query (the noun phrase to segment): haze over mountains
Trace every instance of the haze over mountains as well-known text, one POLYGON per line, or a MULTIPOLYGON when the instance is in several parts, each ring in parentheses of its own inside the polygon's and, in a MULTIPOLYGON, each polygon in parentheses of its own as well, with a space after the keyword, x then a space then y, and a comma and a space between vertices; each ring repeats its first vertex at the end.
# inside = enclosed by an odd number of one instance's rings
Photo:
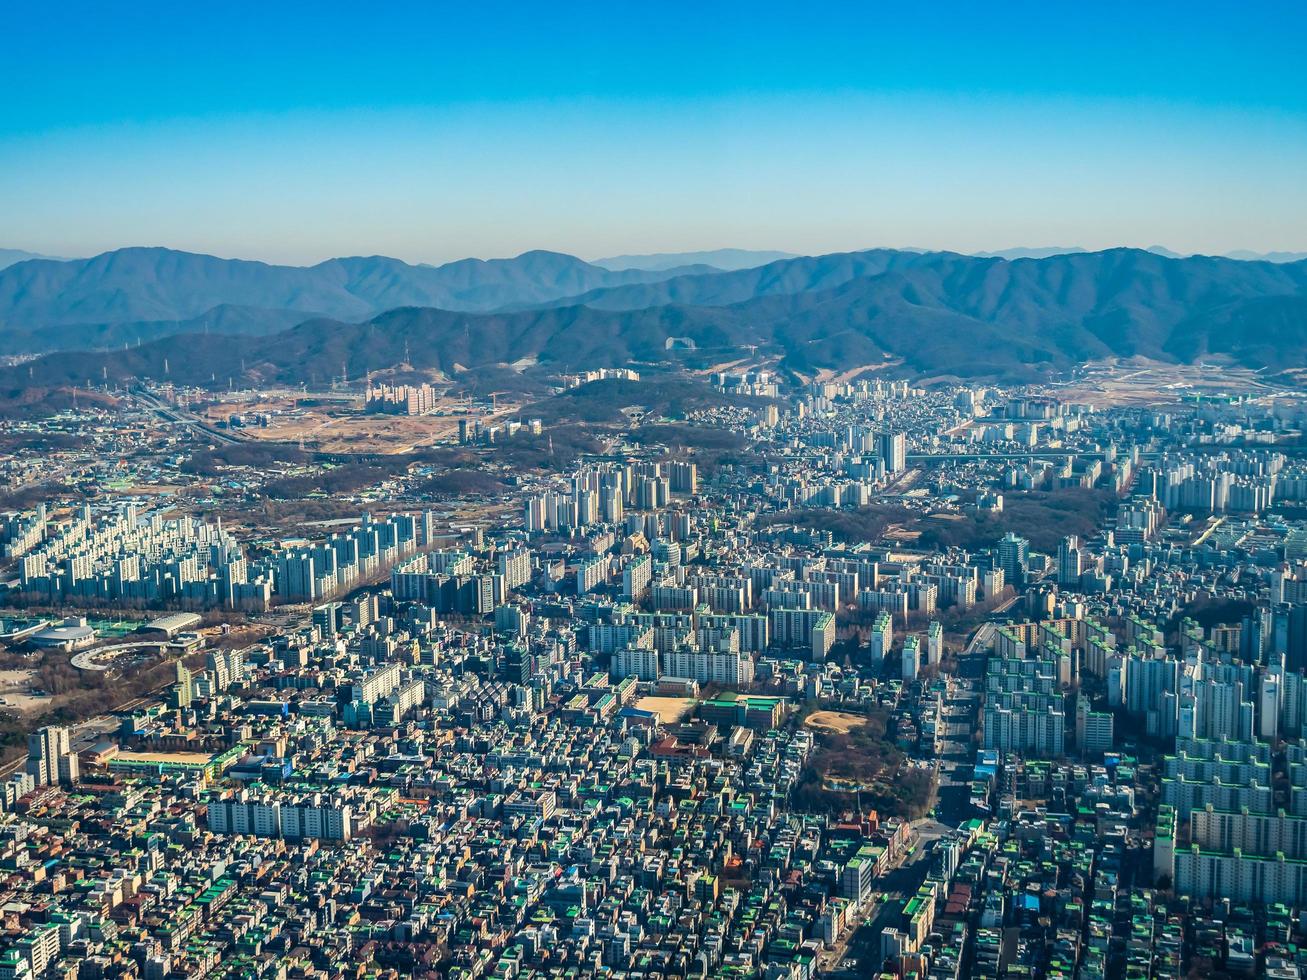
POLYGON ((259 333, 284 326, 288 314, 301 320, 317 315, 360 320, 399 306, 430 306, 459 311, 485 311, 520 302, 543 302, 601 287, 648 281, 685 271, 706 271, 706 267, 651 272, 642 270, 609 271, 559 253, 532 251, 512 259, 467 259, 436 267, 417 266, 382 256, 337 258, 309 267, 279 266, 155 248, 126 248, 79 261, 25 260, 0 271, 0 315, 5 350, 36 350, 91 346, 98 337, 135 341, 127 325, 137 324, 140 338, 159 335, 170 320, 194 329, 217 326, 210 320, 233 318, 223 308, 242 308, 243 332, 259 333))
POLYGON ((1288 263, 1301 261, 1307 258, 1307 252, 1275 251, 1260 253, 1248 250, 1236 250, 1228 253, 1226 257, 1240 260, 1255 261, 1266 261, 1278 263, 1288 263))
POLYGON ((704 265, 725 271, 730 271, 758 266, 785 259, 797 257, 793 253, 774 251, 725 248, 710 251, 624 255, 592 260, 592 264, 611 270, 634 269, 661 271, 689 265, 704 265))
POLYGON ((0 248, 0 269, 6 268, 17 263, 34 259, 53 259, 58 262, 64 260, 23 250, 0 248))
POLYGON ((0 373, 0 384, 61 384, 149 377, 201 384, 249 381, 318 382, 392 368, 401 363, 454 375, 468 368, 539 361, 557 368, 580 368, 677 358, 706 364, 765 355, 794 370, 893 363, 907 373, 996 379, 1033 377, 1110 354, 1186 361, 1217 353, 1253 367, 1277 370, 1307 364, 1307 262, 1276 263, 1204 257, 1168 258, 1146 250, 1118 249, 1009 260, 936 252, 879 250, 787 259, 734 271, 685 268, 612 272, 557 253, 532 252, 514 259, 423 268, 384 258, 340 259, 302 270, 149 249, 133 249, 70 263, 27 262, 0 272, 0 339, 90 337, 89 322, 106 345, 141 344, 98 353, 57 353, 0 373), (694 351, 669 354, 669 345, 694 351))

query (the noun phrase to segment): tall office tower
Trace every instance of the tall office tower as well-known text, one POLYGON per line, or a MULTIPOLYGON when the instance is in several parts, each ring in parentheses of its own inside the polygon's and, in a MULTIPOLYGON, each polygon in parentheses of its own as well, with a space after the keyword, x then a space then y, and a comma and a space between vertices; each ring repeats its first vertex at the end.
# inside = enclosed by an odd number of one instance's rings
POLYGON ((1307 668, 1307 604, 1279 603, 1271 608, 1271 626, 1270 649, 1275 655, 1282 655, 1287 669, 1291 671, 1301 671, 1307 668))
POLYGON ((75 783, 79 777, 78 757, 72 752, 69 730, 61 726, 51 726, 38 729, 28 737, 29 755, 26 765, 26 772, 32 776, 38 786, 45 786, 57 783, 68 784, 75 783))
POLYGON ((335 637, 343 626, 343 604, 339 602, 329 602, 313 608, 311 613, 314 626, 318 627, 321 636, 325 639, 331 639, 335 637))
POLYGON ((1016 585, 1024 583, 1029 549, 1029 541, 1009 531, 1000 541, 998 547, 998 566, 1004 573, 1005 580, 1016 585))
POLYGON ((1078 586, 1084 570, 1083 554, 1078 536, 1072 535, 1063 538, 1059 546, 1057 556, 1057 580, 1059 585, 1070 586, 1078 586))
POLYGON ((906 438, 903 433, 885 432, 878 435, 878 453, 885 465, 886 472, 892 474, 901 472, 906 469, 906 438))

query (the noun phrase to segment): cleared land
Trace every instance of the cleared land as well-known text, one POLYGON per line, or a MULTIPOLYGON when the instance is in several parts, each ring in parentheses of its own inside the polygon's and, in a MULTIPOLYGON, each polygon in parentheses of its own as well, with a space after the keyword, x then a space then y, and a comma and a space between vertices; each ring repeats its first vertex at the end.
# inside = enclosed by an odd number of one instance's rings
POLYGON ((25 711, 49 706, 51 700, 50 696, 37 697, 28 693, 37 683, 36 671, 27 669, 0 669, 0 698, 4 699, 3 707, 9 707, 19 711, 25 711))
POLYGON ((841 734, 846 734, 854 729, 867 724, 867 718, 862 715, 836 711, 819 710, 808 716, 804 721, 804 725, 813 729, 841 734))
POLYGON ((1081 402, 1101 408, 1128 406, 1146 406, 1163 407, 1180 403, 1186 398, 1206 398, 1240 394, 1262 396, 1283 390, 1278 386, 1265 380, 1259 372, 1241 366, 1207 361, 1196 364, 1172 364, 1136 357, 1127 360, 1096 362, 1086 365, 1083 376, 1069 383, 1052 386, 1057 397, 1074 402, 1081 402))
POLYGON ((638 709, 654 712, 663 724, 668 724, 680 721, 691 713, 696 703, 695 699, 657 696, 647 696, 637 700, 635 705, 638 709))
POLYGON ((331 401, 309 399, 269 398, 256 401, 230 401, 206 406, 199 415, 210 424, 228 420, 232 415, 250 416, 263 413, 269 417, 267 427, 249 425, 231 430, 233 436, 249 441, 303 443, 306 448, 335 453, 362 453, 405 454, 436 444, 457 441, 459 419, 479 419, 484 424, 492 424, 514 416, 519 406, 507 401, 497 406, 495 411, 467 412, 467 399, 448 397, 438 399, 436 408, 440 415, 405 416, 363 412, 363 399, 331 401))

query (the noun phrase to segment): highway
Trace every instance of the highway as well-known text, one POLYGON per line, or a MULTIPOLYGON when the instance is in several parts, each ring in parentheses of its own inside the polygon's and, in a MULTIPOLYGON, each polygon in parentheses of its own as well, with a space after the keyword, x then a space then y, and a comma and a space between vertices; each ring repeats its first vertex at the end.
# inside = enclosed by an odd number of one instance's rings
POLYGON ((996 628, 993 623, 987 622, 980 626, 970 639, 966 647, 962 652, 961 657, 969 657, 979 652, 992 649, 993 637, 996 628))
POLYGON ((192 414, 164 403, 148 392, 138 390, 134 393, 136 398, 166 421, 190 427, 203 435, 220 443, 230 445, 246 441, 213 426, 192 414))

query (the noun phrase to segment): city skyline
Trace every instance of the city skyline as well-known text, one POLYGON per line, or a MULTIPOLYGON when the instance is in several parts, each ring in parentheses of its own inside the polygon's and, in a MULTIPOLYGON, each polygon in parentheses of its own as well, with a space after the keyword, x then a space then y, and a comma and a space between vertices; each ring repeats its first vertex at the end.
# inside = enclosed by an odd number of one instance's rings
POLYGON ((6 12, 0 148, 0 980, 954 980, 1307 976, 1307 85, 1307 7, 1188 2, 836 4, 342 3, 104 4, 59 0, 6 12))

